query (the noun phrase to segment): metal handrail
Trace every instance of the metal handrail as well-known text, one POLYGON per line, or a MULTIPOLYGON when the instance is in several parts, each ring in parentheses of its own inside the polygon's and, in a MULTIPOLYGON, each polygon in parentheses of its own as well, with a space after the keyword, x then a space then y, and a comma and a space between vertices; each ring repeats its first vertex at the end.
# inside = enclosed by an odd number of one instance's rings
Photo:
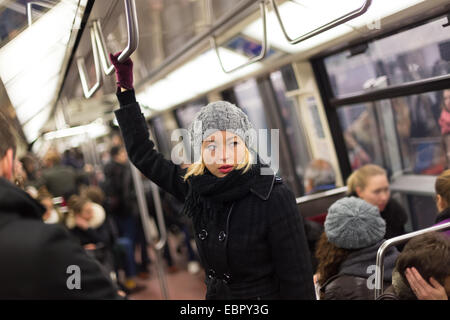
POLYGON ((26 8, 27 18, 28 22, 28 26, 31 26, 32 24, 32 5, 36 5, 47 8, 53 8, 53 5, 44 2, 38 1, 34 1, 32 2, 28 2, 26 8))
POLYGON ((162 263, 162 251, 167 241, 167 232, 164 220, 160 196, 157 186, 151 181, 152 193, 156 211, 157 221, 159 227, 160 239, 155 244, 154 237, 149 226, 149 221, 150 217, 142 181, 138 169, 130 162, 131 171, 136 193, 139 209, 142 224, 146 241, 148 243, 155 249, 158 256, 156 260, 158 275, 163 298, 167 300, 169 296, 167 287, 168 288, 162 263))
POLYGON ((316 200, 324 197, 328 197, 337 194, 344 193, 348 191, 348 186, 343 186, 345 187, 340 187, 321 192, 296 198, 296 203, 299 204, 305 203, 309 201, 316 200))
POLYGON ((101 81, 101 76, 100 65, 98 55, 98 49, 96 43, 95 37, 95 33, 93 27, 90 28, 91 43, 95 69, 96 78, 96 82, 91 89, 88 87, 86 67, 84 57, 79 57, 77 60, 77 64, 81 82, 84 95, 87 99, 91 97, 100 87, 101 81))
MULTIPOLYGON (((125 11, 127 24, 127 30, 128 40, 126 48, 122 52, 119 56, 118 59, 119 62, 123 62, 129 58, 133 52, 137 49, 139 42, 139 37, 138 22, 137 18, 135 0, 124 0, 125 11)), ((114 66, 108 64, 108 59, 106 43, 103 34, 101 27, 100 21, 96 20, 93 24, 95 32, 97 44, 100 54, 100 58, 102 62, 103 71, 104 71, 106 75, 110 75, 114 71, 114 66)))
POLYGON ((328 30, 338 26, 348 21, 360 16, 366 12, 371 4, 372 0, 366 0, 364 4, 360 8, 355 10, 328 23, 309 32, 294 39, 290 38, 286 30, 279 12, 279 10, 275 0, 270 0, 280 26, 285 37, 290 44, 296 44, 300 42, 308 39, 328 30))
POLYGON ((114 70, 114 66, 113 65, 109 65, 107 53, 106 44, 101 27, 100 21, 98 20, 97 20, 93 22, 93 26, 100 58, 102 65, 103 70, 106 75, 110 75, 114 70))
POLYGON ((225 73, 230 73, 261 60, 266 56, 268 48, 267 39, 266 16, 265 1, 260 1, 260 10, 262 19, 263 27, 263 40, 260 54, 252 58, 244 64, 240 65, 229 70, 226 70, 222 62, 219 52, 215 36, 211 36, 210 41, 211 45, 215 51, 219 61, 220 66, 225 73))
POLYGON ((383 291, 384 263, 384 257, 386 250, 395 245, 403 243, 412 238, 416 236, 431 232, 443 230, 450 228, 450 222, 448 222, 443 224, 427 228, 413 232, 409 233, 396 237, 384 241, 378 250, 376 259, 375 282, 375 300, 380 296, 383 291))

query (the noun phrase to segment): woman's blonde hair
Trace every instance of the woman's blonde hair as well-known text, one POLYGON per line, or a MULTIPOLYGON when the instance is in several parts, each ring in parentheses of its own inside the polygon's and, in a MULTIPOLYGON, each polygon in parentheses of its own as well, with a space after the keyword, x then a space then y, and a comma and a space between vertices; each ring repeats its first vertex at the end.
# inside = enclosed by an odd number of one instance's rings
POLYGON ((450 205, 450 169, 448 169, 444 171, 437 177, 435 184, 435 193, 440 196, 446 201, 447 205, 450 205))
POLYGON ((372 164, 368 164, 360 168, 355 171, 348 177, 347 181, 348 193, 355 193, 357 188, 363 189, 365 188, 370 177, 379 175, 383 175, 387 176, 386 170, 381 167, 377 165, 372 164))
MULTIPOLYGON (((202 157, 201 162, 197 162, 190 165, 189 166, 186 173, 183 178, 185 182, 190 176, 195 176, 204 174, 206 166, 205 165, 202 157)), ((251 167, 253 158, 250 152, 246 146, 245 148, 245 155, 243 163, 239 164, 235 169, 239 170, 244 168, 243 173, 247 172, 250 168, 251 167)))

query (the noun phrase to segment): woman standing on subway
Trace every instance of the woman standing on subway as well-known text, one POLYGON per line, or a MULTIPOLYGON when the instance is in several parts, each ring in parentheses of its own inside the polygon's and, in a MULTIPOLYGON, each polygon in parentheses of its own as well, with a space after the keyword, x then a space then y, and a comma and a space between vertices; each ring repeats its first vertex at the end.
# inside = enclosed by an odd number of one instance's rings
POLYGON ((133 88, 132 61, 118 62, 119 53, 109 56, 115 67, 118 87, 117 94, 121 108, 115 112, 125 143, 130 160, 147 177, 166 191, 185 203, 183 212, 193 219, 196 243, 206 275, 206 299, 315 299, 310 258, 302 218, 297 209, 294 195, 266 164, 261 163, 245 133, 253 127, 245 114, 236 106, 224 101, 213 102, 202 108, 196 115, 190 127, 190 132, 193 149, 201 150, 198 160, 185 169, 166 159, 154 149, 154 144, 149 138, 147 124, 136 100, 133 88))

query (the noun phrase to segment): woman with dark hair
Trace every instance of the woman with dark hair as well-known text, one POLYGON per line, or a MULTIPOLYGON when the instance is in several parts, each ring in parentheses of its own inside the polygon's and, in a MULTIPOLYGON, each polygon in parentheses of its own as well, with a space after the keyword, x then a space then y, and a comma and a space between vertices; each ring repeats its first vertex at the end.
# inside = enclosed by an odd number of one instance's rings
MULTIPOLYGON (((378 208, 356 197, 346 197, 337 201, 329 208, 325 223, 325 231, 319 240, 316 250, 316 256, 318 263, 316 278, 320 287, 320 299, 327 300, 374 300, 374 284, 370 276, 375 273, 376 257, 377 251, 383 240, 386 228, 385 222, 380 216, 378 208)), ((395 247, 388 249, 385 257, 384 274, 384 282, 389 286, 391 279, 391 275, 398 253, 395 247)))

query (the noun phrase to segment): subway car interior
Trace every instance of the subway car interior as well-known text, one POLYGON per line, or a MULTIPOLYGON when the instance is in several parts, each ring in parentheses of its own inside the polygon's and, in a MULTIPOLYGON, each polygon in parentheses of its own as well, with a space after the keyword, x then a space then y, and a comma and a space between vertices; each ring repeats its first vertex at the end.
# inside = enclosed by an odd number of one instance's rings
MULTIPOLYGON (((109 55, 120 52, 119 63, 132 59, 134 92, 155 148, 167 159, 173 159, 181 140, 173 134, 178 129, 187 129, 201 108, 215 101, 228 101, 244 112, 256 130, 267 130, 265 157, 282 182, 295 196, 298 214, 304 223, 307 240, 317 241, 324 228, 330 205, 356 191, 346 184, 353 172, 367 165, 375 165, 385 171, 390 195, 406 214, 399 233, 393 233, 378 250, 376 265, 388 263, 388 249, 426 232, 449 229, 449 219, 437 229, 436 218, 442 209, 436 205, 436 181, 450 166, 450 1, 445 0, 121 0, 0 0, 0 116, 6 119, 16 141, 14 183, 46 207, 45 224, 56 223, 69 230, 82 226, 73 197, 87 197, 99 206, 88 223, 92 229, 107 221, 120 221, 112 228, 122 240, 129 230, 123 211, 130 211, 138 223, 133 230, 132 258, 135 271, 127 270, 127 266, 109 265, 108 275, 120 288, 121 295, 132 300, 204 300, 208 289, 204 280, 211 276, 201 262, 195 238, 201 236, 187 217, 181 215, 184 204, 142 174, 127 158, 121 128, 114 112, 120 108, 117 96, 121 93, 109 55), (334 177, 324 188, 314 188, 308 167, 317 159, 328 165, 334 177), (71 168, 76 177, 76 193, 61 192, 69 183, 69 173, 53 184, 43 182, 54 164, 71 168), (124 202, 117 219, 113 218, 118 197, 124 202), (118 162, 127 168, 121 176, 112 162, 118 162)), ((106 259, 103 244, 82 243, 87 254, 94 259, 106 259)), ((376 281, 382 281, 383 271, 376 270, 376 281)), ((315 243, 309 248, 313 261, 315 243)), ((320 299, 320 287, 316 286, 316 297, 320 299)), ((377 287, 374 299, 383 292, 377 287)))

